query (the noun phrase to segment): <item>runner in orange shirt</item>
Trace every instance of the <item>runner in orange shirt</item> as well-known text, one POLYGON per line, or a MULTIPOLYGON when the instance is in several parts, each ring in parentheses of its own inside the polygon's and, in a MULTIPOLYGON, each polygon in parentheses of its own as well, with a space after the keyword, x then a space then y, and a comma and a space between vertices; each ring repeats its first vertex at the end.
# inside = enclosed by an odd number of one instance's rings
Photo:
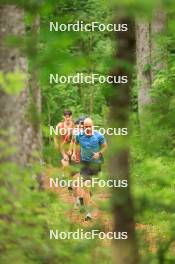
POLYGON ((54 140, 55 145, 57 149, 61 152, 62 157, 61 161, 63 168, 63 170, 70 165, 71 157, 72 153, 70 151, 70 144, 72 139, 72 135, 74 126, 74 123, 72 119, 72 111, 68 110, 65 110, 64 113, 64 121, 58 123, 57 127, 58 131, 58 135, 55 135, 54 140))

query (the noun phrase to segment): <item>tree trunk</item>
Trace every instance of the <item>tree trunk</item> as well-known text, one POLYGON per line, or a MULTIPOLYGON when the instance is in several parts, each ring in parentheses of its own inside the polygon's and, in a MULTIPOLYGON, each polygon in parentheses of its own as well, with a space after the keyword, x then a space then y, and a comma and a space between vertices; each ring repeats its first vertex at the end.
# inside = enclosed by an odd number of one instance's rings
MULTIPOLYGON (((0 130, 7 145, 3 151, 3 160, 12 161, 19 165, 26 165, 31 163, 35 157, 35 150, 40 151, 40 145, 38 138, 40 138, 39 133, 37 128, 34 133, 34 127, 31 121, 29 112, 31 100, 30 96, 28 77, 27 79, 28 69, 27 60, 17 47, 9 47, 5 42, 6 37, 10 35, 14 35, 22 39, 25 33, 24 16, 24 11, 16 6, 14 5, 4 5, 0 7, 0 37, 1 41, 0 46, 0 70, 3 74, 5 78, 8 73, 14 73, 17 69, 20 73, 25 74, 25 80, 22 92, 20 92, 16 95, 7 93, 8 92, 1 87, 0 96, 0 102, 1 106, 0 115, 1 122, 0 123, 0 130), (15 153, 11 153, 9 154, 9 150, 15 148, 15 153), (6 153, 5 155, 4 150, 7 150, 6 153)), ((36 108, 40 107, 40 99, 39 99, 38 88, 35 90, 32 89, 32 95, 38 102, 36 108)))
POLYGON ((151 75, 150 71, 151 63, 150 40, 150 27, 148 22, 136 22, 136 50, 137 70, 137 74, 138 94, 138 103, 139 115, 140 117, 143 110, 143 108, 151 102, 150 92, 151 86, 151 75))
MULTIPOLYGON (((6 136, 5 138, 8 148, 14 147, 17 153, 6 156, 6 158, 11 160, 19 164, 24 165, 27 163, 31 156, 30 136, 31 128, 26 121, 25 113, 27 109, 29 96, 28 83, 26 79, 23 91, 18 95, 9 94, 1 89, 1 94, 0 98, 1 108, 0 113, 1 121, 0 126, 1 132, 6 131, 6 136)), ((8 35, 14 35, 19 37, 23 37, 25 29, 24 28, 24 12, 20 9, 15 6, 5 5, 0 7, 0 36, 1 40, 0 47, 0 70, 4 75, 8 73, 14 72, 18 70, 23 73, 27 74, 27 63, 25 58, 20 54, 19 49, 15 48, 10 48, 5 44, 5 40, 8 35)))
MULTIPOLYGON (((88 72, 90 76, 93 72, 93 62, 91 58, 91 55, 93 43, 93 38, 91 33, 89 36, 89 45, 88 50, 89 48, 88 52, 89 60, 88 65, 89 63, 88 68, 88 72)), ((94 107, 94 84, 90 84, 89 87, 89 115, 92 116, 94 107)))
POLYGON ((41 156, 42 141, 40 125, 41 107, 41 96, 38 78, 39 73, 38 72, 38 66, 36 58, 38 58, 38 35, 39 31, 40 19, 38 15, 36 15, 33 22, 31 32, 32 45, 33 53, 33 63, 30 76, 30 81, 31 107, 32 107, 31 111, 34 113, 31 124, 33 125, 33 141, 34 150, 38 152, 41 156))
POLYGON ((152 81, 154 81, 156 77, 156 74, 160 72, 162 70, 166 69, 167 64, 166 53, 165 49, 162 44, 163 43, 158 43, 158 37, 161 37, 161 34, 164 33, 166 26, 166 15, 165 11, 162 10, 158 8, 154 14, 151 25, 151 50, 152 72, 151 70, 152 81))
MULTIPOLYGON (((115 135, 109 138, 109 144, 111 147, 111 152, 109 155, 109 164, 110 178, 117 180, 127 180, 128 184, 128 188, 114 188, 112 192, 112 207, 114 219, 114 232, 127 232, 128 239, 124 240, 114 240, 114 263, 119 264, 138 264, 138 253, 135 233, 134 210, 130 187, 129 158, 129 146, 128 137, 116 137, 115 135)), ((114 75, 128 75, 128 84, 118 84, 117 86, 109 87, 110 118, 110 127, 129 127, 129 121, 130 97, 131 76, 134 60, 135 41, 134 34, 134 26, 132 21, 126 17, 116 23, 129 24, 129 30, 124 33, 120 32, 116 33, 116 43, 118 44, 116 58, 120 62, 119 66, 112 71, 114 75)))
MULTIPOLYGON (((32 147, 33 145, 33 157, 34 161, 38 162, 42 162, 42 139, 40 123, 41 123, 41 93, 39 85, 38 76, 39 75, 38 68, 38 37, 40 26, 40 19, 39 15, 35 15, 32 25, 31 32, 32 53, 32 57, 31 61, 34 63, 30 66, 32 67, 30 75, 30 110, 31 116, 32 134, 33 142, 32 147)), ((40 190, 44 188, 44 176, 42 172, 37 176, 37 178, 40 186, 40 190)))
POLYGON ((89 111, 89 115, 92 116, 93 112, 93 107, 94 109, 93 105, 94 107, 94 89, 93 84, 91 84, 90 89, 90 96, 89 100, 90 98, 89 111))

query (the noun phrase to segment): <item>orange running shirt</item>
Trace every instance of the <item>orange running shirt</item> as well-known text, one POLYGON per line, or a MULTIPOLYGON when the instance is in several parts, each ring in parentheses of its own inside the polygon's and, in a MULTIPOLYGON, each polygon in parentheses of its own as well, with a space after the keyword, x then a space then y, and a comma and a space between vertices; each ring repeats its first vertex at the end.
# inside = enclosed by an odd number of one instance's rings
POLYGON ((69 127, 64 124, 66 123, 62 122, 58 124, 58 133, 60 136, 60 142, 63 143, 70 143, 70 142, 72 138, 72 134, 74 126, 74 124, 72 121, 71 124, 69 127))

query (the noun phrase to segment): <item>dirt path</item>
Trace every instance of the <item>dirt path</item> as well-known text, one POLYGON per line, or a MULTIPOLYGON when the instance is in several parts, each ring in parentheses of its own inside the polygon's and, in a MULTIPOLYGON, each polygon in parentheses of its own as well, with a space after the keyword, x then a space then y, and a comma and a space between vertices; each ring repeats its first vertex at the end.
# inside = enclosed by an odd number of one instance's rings
MULTIPOLYGON (((89 227, 99 223, 104 232, 112 231, 112 215, 103 210, 100 210, 99 205, 101 202, 103 203, 107 201, 110 197, 109 193, 100 192, 94 193, 96 194, 92 196, 95 201, 94 205, 94 209, 92 213, 93 219, 93 221, 85 221, 84 218, 84 214, 79 212, 79 209, 75 209, 74 206, 74 199, 73 194, 70 193, 67 188, 58 187, 54 187, 50 188, 49 182, 49 178, 58 175, 57 177, 59 178, 61 173, 60 169, 51 167, 47 167, 45 171, 46 175, 45 180, 45 187, 48 191, 52 191, 58 194, 59 199, 60 199, 66 203, 71 205, 72 208, 67 212, 65 213, 66 217, 68 217, 71 222, 79 224, 82 227, 89 227)), ((136 224, 136 229, 140 231, 143 235, 146 244, 148 245, 151 252, 155 252, 157 247, 156 246, 156 233, 153 226, 149 225, 140 224, 136 224)), ((109 240, 107 241, 103 241, 104 245, 111 245, 111 241, 109 240)))
POLYGON ((111 196, 107 193, 99 192, 94 194, 92 199, 96 201, 93 204, 94 209, 92 213, 93 218, 93 222, 85 221, 84 218, 84 214, 79 212, 79 209, 75 209, 74 206, 74 198, 72 192, 69 192, 67 188, 58 187, 54 187, 50 188, 49 182, 49 178, 56 174, 59 175, 60 171, 57 169, 50 167, 49 166, 46 170, 45 184, 45 188, 50 191, 53 191, 57 193, 60 199, 62 199, 64 202, 72 205, 72 209, 65 214, 68 216, 71 222, 75 222, 81 225, 82 226, 90 226, 96 222, 100 222, 100 224, 102 224, 105 231, 110 230, 112 230, 112 217, 108 214, 103 212, 98 208, 98 204, 102 202, 107 201, 110 197, 111 196))

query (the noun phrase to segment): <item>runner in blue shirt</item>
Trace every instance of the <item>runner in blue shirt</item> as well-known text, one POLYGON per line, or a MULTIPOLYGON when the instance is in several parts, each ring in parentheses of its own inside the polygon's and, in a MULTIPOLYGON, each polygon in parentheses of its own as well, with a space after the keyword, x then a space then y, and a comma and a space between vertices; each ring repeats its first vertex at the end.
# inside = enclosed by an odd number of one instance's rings
MULTIPOLYGON (((97 131, 93 130, 93 123, 91 119, 87 117, 84 121, 84 129, 77 135, 76 136, 76 144, 80 144, 80 157, 81 167, 80 174, 83 176, 84 180, 91 180, 91 177, 98 174, 101 170, 101 165, 103 162, 103 154, 107 148, 107 144, 105 139, 103 135, 97 131)), ((85 219, 87 220, 91 219, 91 215, 92 214, 88 213, 85 219)))
POLYGON ((97 175, 100 170, 101 172, 101 165, 103 161, 103 154, 107 147, 106 141, 103 135, 97 131, 93 130, 93 123, 91 119, 87 117, 84 121, 84 130, 79 133, 76 137, 76 141, 77 145, 79 142, 80 146, 80 150, 81 170, 81 174, 84 178, 86 181, 86 179, 90 179, 90 176, 95 175, 97 175))

